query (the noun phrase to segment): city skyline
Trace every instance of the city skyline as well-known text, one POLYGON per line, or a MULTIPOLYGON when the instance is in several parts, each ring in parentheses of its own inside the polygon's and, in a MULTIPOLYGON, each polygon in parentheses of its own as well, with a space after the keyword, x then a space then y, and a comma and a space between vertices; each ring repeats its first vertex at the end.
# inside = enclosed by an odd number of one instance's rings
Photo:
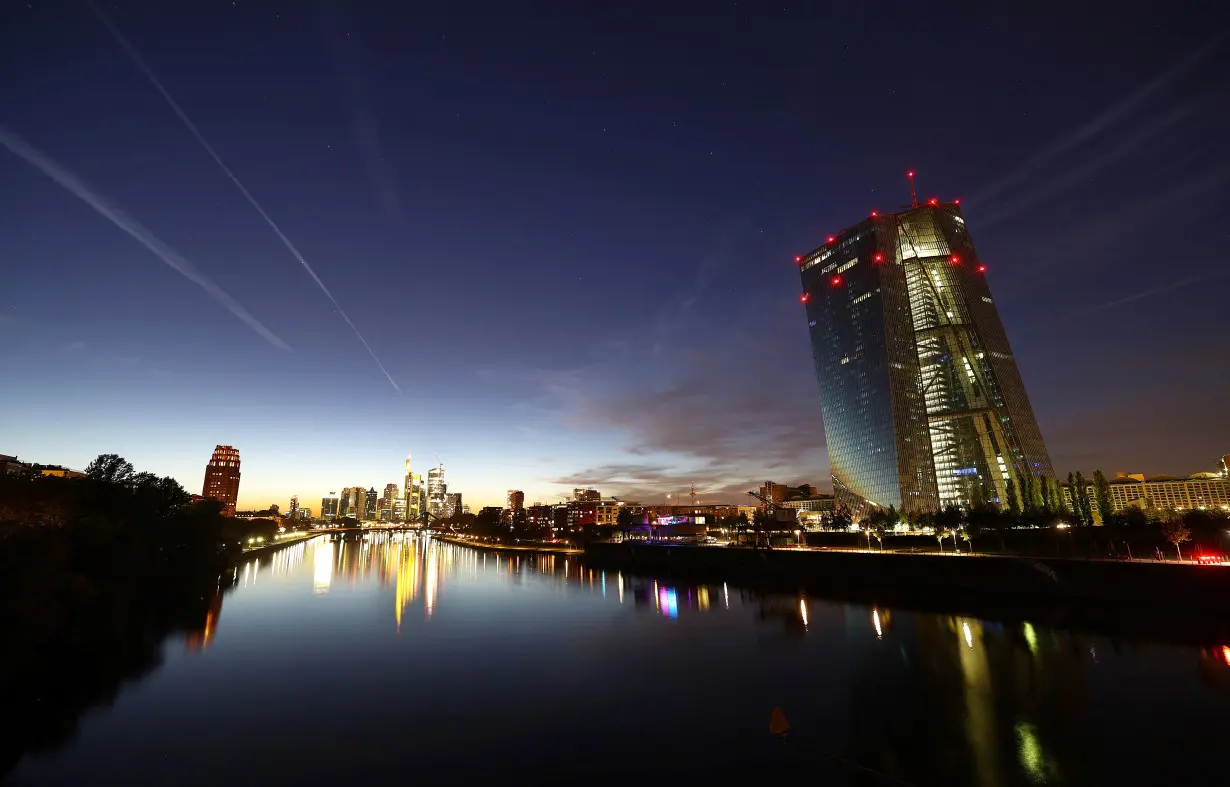
POLYGON ((735 502, 766 479, 828 486, 829 465, 793 259, 856 218, 909 204, 902 173, 916 167, 919 197, 961 198, 1056 474, 1072 469, 1187 474, 1206 469, 1230 431, 1220 394, 1229 383, 1220 322, 1228 287, 1220 240, 1230 173, 1220 141, 1230 128, 1224 94, 1227 46, 1193 9, 1074 16, 1058 31, 1046 9, 937 8, 907 30, 868 24, 861 9, 680 7, 678 15, 649 25, 620 8, 591 8, 579 35, 571 9, 516 15, 496 5, 463 18, 443 9, 414 16, 379 4, 323 16, 313 7, 106 8, 111 28, 88 9, 18 6, 0 33, 6 110, 0 136, 0 258, 16 261, 1 300, 0 450, 32 461, 80 467, 112 451, 198 491, 210 446, 235 445, 244 453, 241 510, 396 482, 408 444, 447 458, 450 483, 473 509, 500 504, 511 486, 545 502, 581 485, 637 500, 688 493, 735 502), (942 102, 903 75, 917 68, 918 40, 962 40, 926 54, 933 73, 952 74, 962 100, 942 102))

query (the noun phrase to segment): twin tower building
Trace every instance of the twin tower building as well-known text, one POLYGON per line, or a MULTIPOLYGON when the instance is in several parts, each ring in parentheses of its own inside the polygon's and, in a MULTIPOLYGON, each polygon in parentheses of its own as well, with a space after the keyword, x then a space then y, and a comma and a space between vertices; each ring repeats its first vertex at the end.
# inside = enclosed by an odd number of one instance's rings
POLYGON ((1027 477, 1054 479, 1054 472, 987 281, 987 269, 978 256, 958 204, 931 200, 900 213, 876 214, 828 239, 824 245, 798 258, 835 495, 856 514, 891 505, 904 514, 930 512, 952 505, 1007 504, 1010 488, 1019 496, 1027 477))

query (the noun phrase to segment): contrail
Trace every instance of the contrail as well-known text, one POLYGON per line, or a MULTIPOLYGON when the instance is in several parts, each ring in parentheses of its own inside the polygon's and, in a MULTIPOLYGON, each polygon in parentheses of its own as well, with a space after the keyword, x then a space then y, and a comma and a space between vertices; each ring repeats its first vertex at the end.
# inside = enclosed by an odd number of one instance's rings
POLYGON ((280 239, 333 304, 339 314, 352 330, 394 388, 401 394, 401 390, 367 342, 333 295, 301 254, 227 165, 163 85, 135 48, 92 0, 85 0, 99 21, 103 24, 134 63, 159 92, 178 117, 280 239))
POLYGON ((37 168, 67 190, 85 202, 160 258, 168 265, 205 290, 208 294, 272 345, 283 350, 292 351, 290 346, 261 323, 228 294, 197 270, 194 265, 160 240, 147 228, 90 190, 81 180, 6 128, 0 125, 0 141, 8 150, 37 168))
POLYGON ((1230 271, 1219 271, 1206 275, 1188 278, 1183 280, 1116 299, 1090 308, 1086 313, 1091 314, 1135 302, 1166 293, 1194 284, 1201 283, 1221 278, 1230 275, 1230 271))
POLYGON ((1216 36, 1195 52, 1149 81, 1134 92, 1108 108, 1102 113, 1027 159, 1015 171, 978 194, 971 196, 969 202, 985 201, 1028 178, 1034 171, 1100 134, 1107 128, 1129 117, 1156 93, 1219 47, 1228 34, 1223 33, 1216 36))

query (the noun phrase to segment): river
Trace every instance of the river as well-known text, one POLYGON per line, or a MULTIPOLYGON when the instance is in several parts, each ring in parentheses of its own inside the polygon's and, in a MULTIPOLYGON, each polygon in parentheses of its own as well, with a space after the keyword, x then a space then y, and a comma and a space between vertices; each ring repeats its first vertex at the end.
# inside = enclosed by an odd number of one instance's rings
POLYGON ((113 702, 85 712, 66 745, 25 756, 10 777, 18 785, 137 784, 466 784, 493 777, 505 783, 723 783, 772 777, 826 784, 1058 785, 1221 782, 1230 698, 1230 648, 1213 642, 1195 646, 1093 636, 1028 621, 1000 621, 831 602, 794 595, 762 595, 724 583, 698 586, 587 568, 578 556, 503 554, 455 546, 406 532, 315 538, 238 567, 197 631, 166 638, 157 667, 123 684, 113 702), (772 709, 779 707, 792 728, 787 741, 769 733, 772 709))

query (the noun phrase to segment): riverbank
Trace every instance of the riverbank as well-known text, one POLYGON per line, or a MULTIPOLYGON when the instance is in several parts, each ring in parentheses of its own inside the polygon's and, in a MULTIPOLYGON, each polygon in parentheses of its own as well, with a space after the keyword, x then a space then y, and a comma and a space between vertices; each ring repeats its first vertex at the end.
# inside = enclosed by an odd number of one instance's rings
POLYGON ((542 554, 554 554, 577 555, 583 554, 583 549, 567 546, 508 544, 490 543, 450 536, 433 535, 433 539, 446 543, 462 546, 497 551, 542 554))
POLYGON ((1132 607, 1180 607, 1186 610, 1230 612, 1230 566, 975 555, 967 553, 913 554, 844 551, 671 546, 599 542, 588 545, 585 551, 586 564, 598 568, 658 573, 700 581, 744 582, 757 586, 804 588, 820 593, 855 596, 869 600, 892 597, 959 599, 1025 599, 1050 602, 1077 601, 1132 607))

